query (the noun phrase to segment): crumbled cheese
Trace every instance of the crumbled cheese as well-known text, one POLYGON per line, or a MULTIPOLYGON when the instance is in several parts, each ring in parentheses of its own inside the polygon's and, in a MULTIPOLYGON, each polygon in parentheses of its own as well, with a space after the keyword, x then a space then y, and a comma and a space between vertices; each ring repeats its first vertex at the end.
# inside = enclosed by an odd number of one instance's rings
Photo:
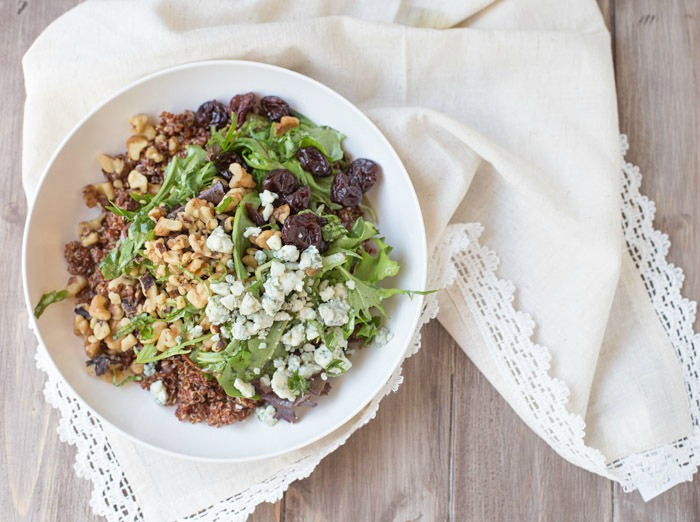
POLYGON ((268 205, 269 203, 271 206, 278 197, 278 194, 272 192, 268 190, 264 190, 260 195, 260 201, 261 205, 268 205))
POLYGON ((345 283, 348 289, 353 290, 356 288, 356 284, 354 280, 351 279, 347 281, 345 283))
POLYGON ((320 367, 326 368, 333 360, 333 353, 327 348, 325 344, 321 344, 314 352, 314 360, 320 367))
POLYGON ((288 346, 295 347, 300 345, 304 342, 305 338, 305 329, 303 324, 298 324, 285 332, 282 337, 281 340, 283 344, 288 346))
POLYGON ((301 359, 299 356, 295 355, 291 355, 288 359, 287 363, 287 367, 288 371, 293 373, 299 370, 301 363, 301 359))
POLYGON ((211 323, 216 324, 220 324, 226 321, 230 318, 230 313, 228 309, 220 303, 220 297, 214 296, 208 301, 205 311, 206 314, 211 323))
POLYGON ((274 426, 278 421, 276 417, 277 412, 273 405, 267 404, 269 405, 257 407, 255 410, 255 413, 258 420, 265 424, 269 426, 274 426))
POLYGON ((233 249, 233 242, 229 234, 224 231, 223 227, 219 226, 211 232, 206 241, 206 246, 212 251, 227 254, 231 254, 233 249))
POLYGON ((261 235, 262 231, 260 227, 247 227, 243 234, 243 238, 247 238, 251 236, 256 236, 261 235))
POLYGON ((260 379, 260 380, 261 385, 268 387, 270 386, 271 382, 270 377, 267 375, 263 375, 260 379))
POLYGON ((316 320, 317 316, 316 312, 313 308, 309 307, 303 307, 299 312, 299 318, 305 321, 309 321, 316 320))
POLYGON ((268 204, 263 206, 262 216, 265 221, 269 221, 270 217, 272 214, 274 210, 274 208, 272 204, 268 204))
POLYGON ((276 251, 280 249, 281 249, 282 245, 281 239, 279 235, 273 235, 267 239, 267 245, 271 250, 276 251))
POLYGON ((239 298, 231 294, 225 296, 220 298, 220 303, 230 311, 234 311, 238 307, 239 303, 239 298))
POLYGON ((286 312, 282 311, 278 312, 274 315, 274 321, 287 321, 291 320, 292 316, 286 312))
POLYGON ((246 321, 239 319, 231 325, 231 335, 234 339, 239 340, 247 340, 251 338, 251 334, 247 332, 246 321))
POLYGON ((262 308, 261 303, 251 294, 249 293, 244 296, 239 309, 240 313, 247 316, 252 314, 258 311, 262 308))
POLYGON ((149 388, 150 393, 155 403, 161 405, 165 405, 167 401, 167 391, 161 380, 159 380, 152 383, 149 388))
POLYGON ((304 353, 301 358, 304 363, 299 368, 299 375, 305 379, 309 379, 320 372, 322 369, 320 366, 310 361, 304 360, 304 355, 310 355, 312 354, 304 353))
POLYGON ((340 299, 343 300, 347 299, 347 290, 344 284, 339 283, 335 285, 334 290, 335 297, 340 299))
POLYGON ((259 266, 263 264, 267 261, 267 257, 264 251, 262 250, 257 250, 254 255, 254 257, 259 266))
POLYGON ((335 296, 335 291, 333 287, 327 286, 329 287, 324 288, 319 292, 319 296, 323 302, 327 302, 334 298, 335 296))
POLYGON ((225 277, 225 281, 230 284, 234 283, 235 279, 233 275, 231 274, 227 274, 225 277))
POLYGON ((262 306, 265 312, 270 315, 274 316, 280 309, 285 302, 282 300, 274 299, 267 294, 263 296, 262 302, 262 306))
POLYGON ((201 336, 203 332, 203 330, 202 326, 198 324, 193 327, 189 332, 193 338, 195 338, 201 336))
POLYGON ((340 300, 334 298, 326 303, 322 303, 318 308, 318 313, 326 326, 343 326, 349 321, 348 310, 348 306, 340 300))
POLYGON ((389 331, 386 327, 380 327, 374 337, 374 346, 380 347, 386 345, 394 337, 393 333, 389 331))
POLYGON ((307 340, 311 341, 318 338, 320 334, 319 334, 318 330, 315 325, 311 323, 307 323, 306 328, 306 336, 307 340))
POLYGON ((270 276, 273 277, 280 277, 285 271, 285 265, 282 263, 278 261, 272 261, 270 267, 270 276))
POLYGON ((235 264, 232 258, 226 262, 226 267, 230 270, 234 270, 235 268, 235 264))
POLYGON ((290 390, 288 382, 291 375, 289 372, 282 368, 278 368, 273 375, 271 382, 271 386, 275 394, 277 394, 280 398, 292 401, 296 400, 296 396, 292 390, 290 390))
POLYGON ((256 367, 257 368, 253 368, 253 373, 256 375, 260 375, 261 371, 261 369, 256 367))
POLYGON ((240 378, 236 378, 234 382, 234 387, 246 398, 252 398, 255 394, 255 389, 253 385, 249 383, 243 382, 240 378))
POLYGON ((275 360, 274 358, 273 364, 276 369, 283 368, 286 366, 286 362, 284 359, 280 358, 276 358, 275 360))
POLYGON ((152 363, 148 363, 144 364, 143 372, 143 376, 150 377, 154 375, 156 371, 155 367, 155 363, 151 362, 152 363))
POLYGON ((312 245, 307 248, 301 255, 299 263, 299 269, 314 268, 320 268, 323 266, 322 259, 321 255, 316 247, 312 245))
POLYGON ((275 252, 274 251, 274 256, 281 261, 286 262, 292 263, 296 262, 299 258, 299 252, 298 248, 294 245, 285 245, 275 252))
POLYGON ((230 294, 230 287, 227 283, 223 282, 210 282, 210 288, 212 292, 218 295, 224 296, 230 294))
POLYGON ((239 297, 244 293, 245 289, 243 282, 236 280, 231 283, 230 289, 230 293, 235 296, 239 297))
MULTIPOLYGON (((216 342, 220 340, 220 336, 219 333, 217 333, 213 335, 212 336, 210 339, 212 342, 216 342)), ((177 338, 176 341, 177 343, 177 338)))

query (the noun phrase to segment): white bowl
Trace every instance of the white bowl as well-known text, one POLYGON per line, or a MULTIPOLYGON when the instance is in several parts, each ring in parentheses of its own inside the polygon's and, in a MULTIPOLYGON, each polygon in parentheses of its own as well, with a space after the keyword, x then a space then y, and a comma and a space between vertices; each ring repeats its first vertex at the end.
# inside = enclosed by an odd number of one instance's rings
MULTIPOLYGON (((424 289, 426 274, 426 245, 424 227, 419 205, 407 172, 389 142, 365 115, 333 90, 303 75, 270 65, 240 61, 212 61, 184 65, 153 74, 121 90, 84 118, 61 144, 44 173, 29 214, 24 236, 23 269, 25 296, 30 313, 43 293, 64 287, 68 275, 63 255, 64 244, 76 238, 78 222, 95 216, 98 211, 85 208, 80 188, 103 178, 95 160, 98 154, 123 152, 129 132, 128 117, 143 112, 157 118, 161 111, 177 112, 198 107, 203 102, 214 98, 226 102, 235 94, 252 91, 260 95, 277 95, 318 124, 330 125, 348 136, 343 145, 353 157, 367 157, 382 165, 383 176, 368 194, 378 217, 381 232, 395 248, 395 257, 402 264, 401 274, 386 284, 411 289, 424 289)), ((411 299, 398 295, 387 301, 388 325, 395 337, 385 347, 364 349, 352 357, 354 367, 345 376, 333 380, 331 394, 322 398, 316 408, 304 409, 297 424, 280 423, 270 428, 254 418, 218 429, 204 424, 194 425, 176 420, 174 408, 157 406, 136 383, 119 388, 87 374, 82 340, 72 334, 73 303, 68 301, 49 307, 35 326, 40 341, 45 345, 54 364, 71 388, 94 413, 128 437, 149 447, 182 457, 201 460, 226 461, 256 460, 278 455, 303 447, 334 431, 360 411, 378 393, 401 362, 416 327, 423 301, 421 296, 411 299)))

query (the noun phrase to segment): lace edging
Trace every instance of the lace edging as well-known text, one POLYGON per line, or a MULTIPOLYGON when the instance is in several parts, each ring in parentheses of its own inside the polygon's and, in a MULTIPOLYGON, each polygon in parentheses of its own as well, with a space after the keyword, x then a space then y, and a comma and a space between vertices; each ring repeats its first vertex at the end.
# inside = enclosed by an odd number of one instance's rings
MULTIPOLYGON (((51 364, 45 349, 39 345, 35 356, 37 367, 48 375, 43 391, 47 402, 59 411, 60 417, 57 431, 61 440, 77 448, 74 467, 77 475, 92 482, 91 507, 96 515, 105 517, 109 521, 142 521, 143 516, 130 485, 119 464, 100 421, 75 396, 66 386, 51 364)), ((389 380, 381 393, 377 395, 341 437, 330 441, 315 453, 301 459, 281 470, 269 478, 236 495, 218 502, 210 507, 188 516, 183 520, 205 522, 244 520, 253 512, 257 505, 263 502, 277 502, 292 482, 308 477, 324 457, 344 444, 352 433, 375 418, 381 401, 387 394, 397 391, 403 380, 400 366, 389 380)), ((418 326, 405 356, 410 357, 420 349, 422 326, 436 317, 438 309, 437 298, 434 294, 425 297, 418 326)), ((449 286, 454 280, 456 272, 449 262, 449 256, 445 256, 439 264, 435 258, 427 286, 433 288, 449 286)), ((449 228, 440 244, 440 249, 450 253, 467 248, 467 226, 449 228)))
POLYGON ((638 269, 657 315, 675 350, 687 387, 692 422, 694 431, 693 436, 684 438, 659 448, 629 456, 610 463, 607 468, 615 471, 626 491, 634 490, 640 482, 657 489, 683 481, 690 481, 700 464, 700 376, 697 369, 700 363, 700 334, 693 330, 697 309, 697 303, 683 297, 681 293, 684 277, 682 269, 668 262, 666 258, 670 247, 670 241, 667 235, 654 228, 655 203, 640 193, 642 175, 639 168, 623 159, 629 149, 627 136, 621 135, 622 171, 622 208, 623 228, 628 250, 638 269))
POLYGON ((452 257, 458 272, 456 283, 497 365, 514 391, 525 420, 531 428, 565 459, 583 468, 621 483, 624 491, 632 491, 642 484, 658 489, 691 479, 700 464, 700 377, 697 370, 699 362, 700 335, 692 330, 698 305, 681 296, 683 277, 682 269, 667 262, 666 257, 670 244, 669 237, 653 228, 655 203, 640 194, 641 176, 639 168, 623 160, 628 149, 627 138, 623 134, 621 138, 622 168, 622 211, 623 231, 628 249, 639 271, 657 314, 674 347, 686 381, 694 430, 694 435, 652 450, 631 455, 607 464, 601 452, 585 445, 585 422, 580 416, 569 413, 566 408, 569 392, 567 385, 549 375, 551 356, 547 348, 534 344, 531 339, 535 324, 529 315, 515 309, 512 304, 515 288, 511 282, 497 278, 496 273, 499 262, 496 253, 478 244, 479 232, 472 237, 468 249, 452 257))

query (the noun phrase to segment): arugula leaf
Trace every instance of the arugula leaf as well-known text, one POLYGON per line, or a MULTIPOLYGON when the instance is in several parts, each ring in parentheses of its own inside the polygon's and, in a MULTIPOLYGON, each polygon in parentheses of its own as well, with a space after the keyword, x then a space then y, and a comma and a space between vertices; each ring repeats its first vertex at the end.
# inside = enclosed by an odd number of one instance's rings
POLYGON ((65 300, 69 296, 68 291, 64 289, 59 291, 54 291, 43 294, 39 301, 34 310, 34 316, 38 319, 44 312, 47 307, 52 304, 65 300))
POLYGON ((156 343, 146 344, 140 351, 134 350, 137 355, 135 362, 141 364, 153 362, 168 358, 177 355, 182 355, 190 353, 190 349, 187 349, 189 346, 200 343, 207 339, 211 338, 214 334, 208 334, 198 338, 187 340, 167 349, 160 353, 157 352, 156 343))
POLYGON ((117 387, 120 387, 129 382, 133 382, 134 381, 138 382, 143 379, 143 375, 132 375, 125 378, 121 381, 117 383, 117 372, 114 370, 112 371, 113 375, 112 384, 117 387))
POLYGON ((232 240, 234 244, 233 257, 237 276, 239 280, 245 280, 248 276, 247 270, 242 260, 246 250, 251 244, 250 240, 243 236, 245 229, 256 226, 249 218, 245 207, 248 202, 257 207, 259 204, 259 198, 257 194, 253 193, 249 193, 244 196, 237 206, 232 229, 232 240))
POLYGON ((221 213, 228 208, 229 204, 231 203, 232 199, 231 197, 225 197, 219 204, 219 205, 215 207, 215 209, 217 213, 221 213))
POLYGON ((340 359, 333 359, 328 365, 325 369, 328 375, 335 377, 342 375, 346 372, 345 363, 340 359))
POLYGON ((322 236, 324 240, 329 243, 334 241, 342 236, 347 235, 347 230, 341 221, 339 217, 333 214, 324 214, 323 217, 327 220, 326 224, 322 226, 322 236))
POLYGON ((390 259, 388 254, 392 251, 392 247, 379 238, 372 239, 379 250, 378 254, 374 256, 363 250, 361 253, 361 259, 354 268, 353 273, 357 278, 374 283, 387 277, 391 277, 397 275, 400 269, 400 264, 396 261, 390 259))
POLYGON ((340 161, 344 156, 344 152, 342 148, 342 142, 345 137, 341 132, 326 126, 318 126, 312 121, 301 113, 294 113, 301 123, 298 128, 303 134, 300 147, 313 146, 318 148, 332 161, 340 161))
POLYGON ((355 222, 349 232, 333 241, 329 246, 326 253, 331 254, 342 250, 352 251, 359 247, 365 240, 370 239, 378 233, 378 230, 374 224, 359 217, 355 222))
POLYGON ((156 319, 147 313, 141 313, 133 318, 129 323, 123 326, 118 328, 111 338, 115 340, 123 336, 128 334, 137 329, 141 329, 145 326, 149 325, 155 321, 156 319))
POLYGON ((346 135, 334 129, 326 126, 312 126, 302 122, 298 128, 305 134, 300 143, 301 147, 315 146, 332 162, 341 160, 344 156, 344 152, 342 148, 342 142, 346 135))
POLYGON ((186 158, 174 157, 164 170, 164 181, 158 193, 150 199, 148 203, 134 212, 126 237, 100 262, 100 270, 105 279, 111 280, 132 270, 134 260, 139 254, 145 243, 153 238, 155 223, 148 216, 148 212, 157 206, 163 204, 170 208, 183 203, 195 196, 208 184, 212 181, 216 174, 216 169, 211 162, 206 161, 206 151, 198 146, 188 146, 186 158))
POLYGON ((344 277, 346 281, 351 280, 355 282, 355 289, 348 289, 348 303, 354 312, 364 323, 368 323, 372 321, 371 309, 376 309, 383 317, 389 317, 381 304, 384 299, 397 294, 403 294, 411 297, 417 294, 426 295, 436 291, 413 291, 394 288, 381 288, 372 283, 366 282, 354 276, 342 266, 335 269, 344 277))
POLYGON ((309 390, 310 386, 309 382, 305 378, 300 375, 297 369, 288 379, 288 386, 290 390, 294 392, 294 394, 301 397, 309 390))

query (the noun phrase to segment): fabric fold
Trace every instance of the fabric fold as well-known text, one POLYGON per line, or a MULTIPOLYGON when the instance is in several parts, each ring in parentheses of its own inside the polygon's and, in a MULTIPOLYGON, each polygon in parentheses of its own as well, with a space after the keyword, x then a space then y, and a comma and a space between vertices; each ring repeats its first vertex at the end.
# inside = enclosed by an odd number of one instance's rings
MULTIPOLYGON (((688 400, 698 401, 683 362, 697 340, 686 332, 674 338, 630 245, 634 226, 626 217, 630 186, 622 179, 615 87, 609 36, 595 1, 514 0, 457 2, 393 1, 380 6, 368 1, 290 3, 279 0, 238 3, 234 11, 227 2, 213 0, 195 5, 185 1, 89 0, 50 25, 24 56, 27 95, 24 124, 24 144, 41 143, 39 148, 24 146, 23 183, 30 200, 51 152, 88 111, 132 81, 164 68, 200 60, 243 59, 275 64, 303 73, 333 88, 364 110, 386 135, 405 163, 417 192, 425 220, 435 284, 456 278, 425 314, 438 319, 523 420, 565 459, 632 488, 639 484, 656 493, 664 490, 651 476, 663 467, 666 487, 690 473, 681 453, 664 460, 649 450, 670 456, 667 446, 693 438, 698 424, 688 400)), ((139 447, 107 430, 107 437, 146 519, 224 520, 226 515, 244 516, 256 502, 276 499, 290 481, 310 473, 319 460, 375 415, 381 396, 354 420, 314 446, 256 464, 226 465, 183 463, 139 447), (161 508, 177 492, 192 487, 192 476, 202 484, 163 512, 161 508)), ((682 446, 692 454, 695 441, 682 446)), ((388 389, 401 383, 398 373, 388 389)))

